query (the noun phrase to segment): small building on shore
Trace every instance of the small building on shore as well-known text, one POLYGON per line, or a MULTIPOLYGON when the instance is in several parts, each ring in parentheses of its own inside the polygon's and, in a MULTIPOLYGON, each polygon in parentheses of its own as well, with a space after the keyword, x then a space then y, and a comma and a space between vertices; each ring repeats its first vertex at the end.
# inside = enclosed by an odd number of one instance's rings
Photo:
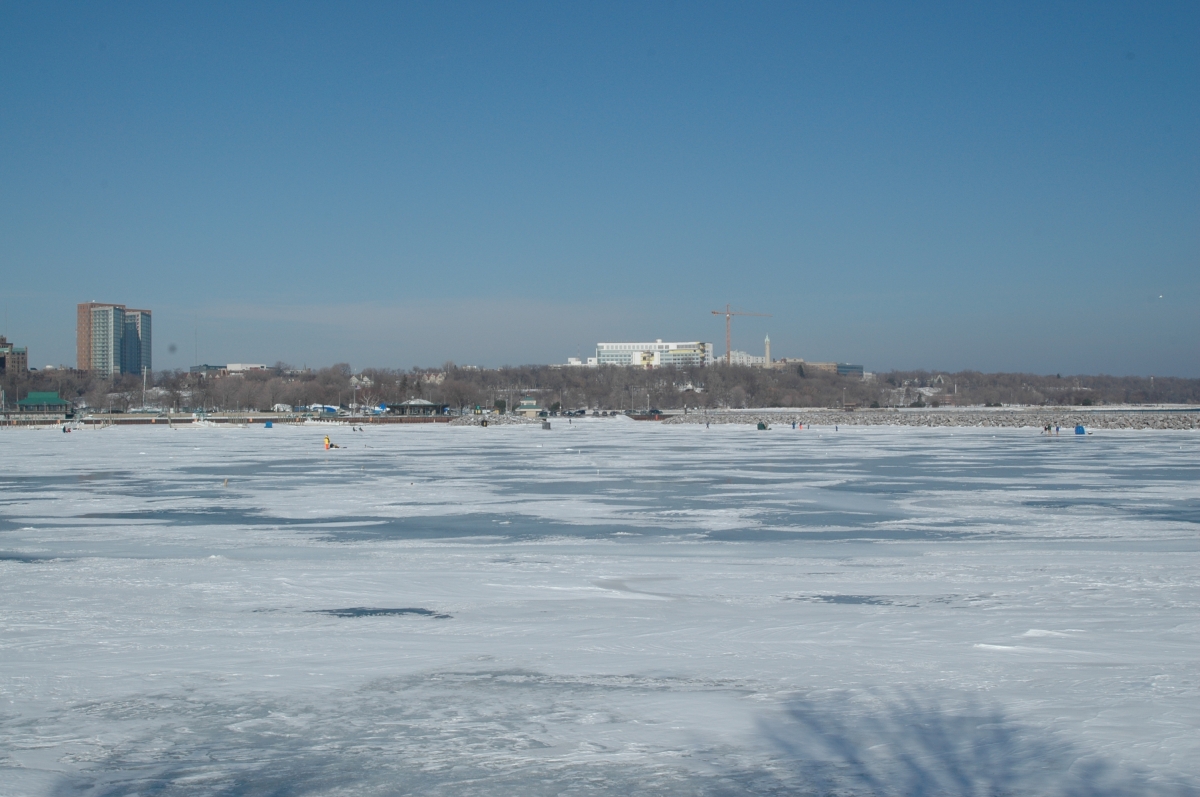
POLYGON ((72 411, 74 405, 70 401, 60 398, 57 392, 35 392, 28 393, 25 399, 20 399, 17 403, 19 412, 26 413, 55 414, 66 415, 72 411))
POLYGON ((532 398, 522 398, 518 406, 512 412, 517 415, 521 415, 528 418, 534 418, 538 417, 540 413, 544 411, 538 404, 537 400, 532 398))
POLYGON ((430 416, 444 414, 447 407, 419 398, 413 398, 399 404, 390 406, 387 411, 391 414, 405 416, 430 416))

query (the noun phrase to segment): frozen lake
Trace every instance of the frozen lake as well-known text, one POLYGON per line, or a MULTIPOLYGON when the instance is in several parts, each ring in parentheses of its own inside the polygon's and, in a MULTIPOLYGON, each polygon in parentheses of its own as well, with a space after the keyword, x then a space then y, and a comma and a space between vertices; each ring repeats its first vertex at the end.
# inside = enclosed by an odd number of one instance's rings
POLYGON ((531 427, 332 427, 339 449, 323 450, 323 428, 115 428, 74 432, 0 431, 0 795, 329 795, 1200 794, 1200 433, 1138 431, 1044 438, 1035 431, 862 427, 756 431, 746 426, 666 426, 615 419, 556 420, 552 431, 531 427))

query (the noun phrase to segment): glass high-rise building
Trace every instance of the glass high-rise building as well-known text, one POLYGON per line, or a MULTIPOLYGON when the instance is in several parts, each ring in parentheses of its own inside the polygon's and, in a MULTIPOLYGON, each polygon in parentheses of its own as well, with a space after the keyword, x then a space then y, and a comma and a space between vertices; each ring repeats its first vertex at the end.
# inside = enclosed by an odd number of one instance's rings
POLYGON ((145 310, 128 309, 124 310, 124 336, 122 344, 122 358, 121 369, 123 373, 140 373, 151 370, 151 313, 145 310))
POLYGON ((77 305, 77 366, 80 370, 95 371, 108 376, 119 374, 139 374, 152 368, 152 352, 151 311, 132 309, 119 305, 90 302, 77 305))

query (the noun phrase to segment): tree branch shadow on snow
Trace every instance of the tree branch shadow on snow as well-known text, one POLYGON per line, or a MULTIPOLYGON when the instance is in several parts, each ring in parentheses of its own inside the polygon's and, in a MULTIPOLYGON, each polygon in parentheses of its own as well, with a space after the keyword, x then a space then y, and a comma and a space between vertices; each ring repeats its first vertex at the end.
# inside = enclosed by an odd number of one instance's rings
POLYGON ((1148 775, 1109 763, 1043 731, 1022 726, 995 707, 985 707, 973 701, 955 707, 907 693, 869 694, 853 697, 845 695, 831 699, 795 701, 788 706, 782 717, 762 722, 761 730, 781 755, 779 775, 799 794, 870 795, 874 797, 952 795, 964 797, 999 797, 1003 795, 1044 795, 1048 797, 1128 797, 1151 795, 1158 797, 1198 797, 1200 791, 1190 785, 1153 782, 1148 775))
POLYGON ((542 760, 515 743, 541 736, 540 719, 523 735, 526 714, 547 717, 560 698, 534 683, 505 717, 486 710, 472 733, 413 702, 389 703, 373 692, 362 701, 320 714, 303 705, 265 703, 253 709, 215 704, 206 711, 179 712, 86 770, 64 777, 51 792, 56 797, 176 797, 279 797, 339 793, 465 797, 519 794, 528 797, 647 794, 698 797, 835 797, 1026 797, 1200 797, 1200 789, 1107 761, 1050 732, 1018 723, 997 707, 902 692, 858 692, 796 700, 760 723, 756 741, 748 746, 711 745, 701 734, 683 757, 577 761, 552 755, 542 760), (311 723, 294 728, 286 718, 311 715, 311 723), (186 720, 191 732, 172 736, 169 729, 186 720), (230 729, 236 717, 241 730, 230 729))

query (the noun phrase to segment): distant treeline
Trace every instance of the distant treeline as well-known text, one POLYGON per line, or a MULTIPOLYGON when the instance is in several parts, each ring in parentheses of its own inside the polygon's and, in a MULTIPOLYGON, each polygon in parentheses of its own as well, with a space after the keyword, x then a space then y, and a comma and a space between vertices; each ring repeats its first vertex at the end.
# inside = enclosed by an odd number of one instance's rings
MULTIPOLYGON (((447 362, 441 369, 366 369, 355 375, 346 364, 300 372, 280 362, 274 368, 237 376, 200 376, 178 371, 154 372, 148 384, 146 405, 165 408, 248 409, 269 410, 274 404, 307 405, 394 404, 417 397, 456 408, 510 406, 529 396, 545 408, 664 409, 719 407, 839 407, 845 404, 861 407, 1018 404, 1096 406, 1105 404, 1200 403, 1200 379, 961 372, 899 371, 878 374, 869 379, 818 372, 795 365, 775 370, 739 366, 680 369, 641 370, 621 367, 583 368, 528 366, 487 369, 461 368, 447 362)), ((47 370, 5 375, 2 381, 7 407, 31 391, 51 391, 93 409, 124 410, 140 406, 143 400, 143 382, 137 375, 106 378, 70 370, 47 370)))

